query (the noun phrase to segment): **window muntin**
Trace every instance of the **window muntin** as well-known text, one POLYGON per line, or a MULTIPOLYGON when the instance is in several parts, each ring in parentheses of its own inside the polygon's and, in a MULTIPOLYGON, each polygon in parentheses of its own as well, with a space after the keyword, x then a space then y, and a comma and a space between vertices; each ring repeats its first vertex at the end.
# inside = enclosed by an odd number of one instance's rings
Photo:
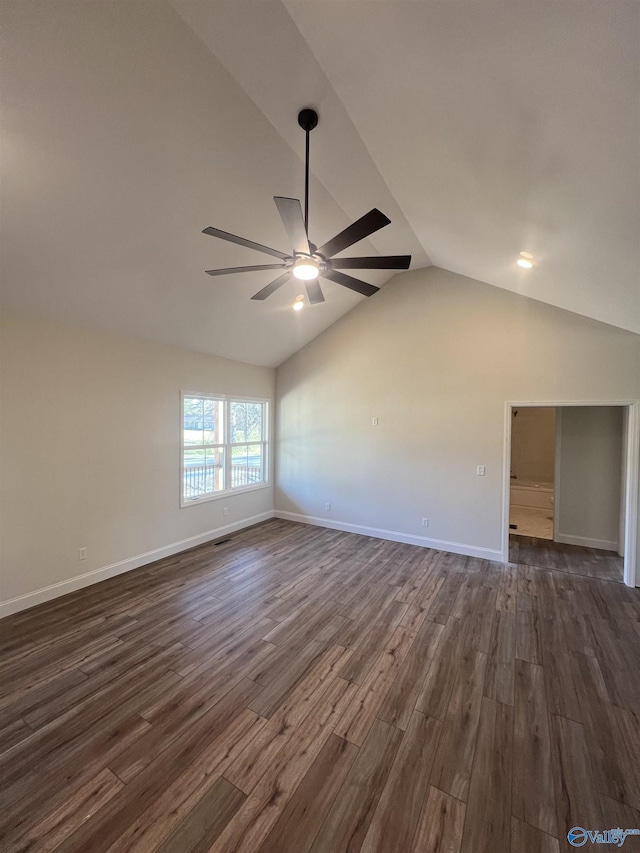
POLYGON ((182 394, 182 465, 181 504, 187 505, 236 491, 267 485, 267 402, 189 394, 182 394))

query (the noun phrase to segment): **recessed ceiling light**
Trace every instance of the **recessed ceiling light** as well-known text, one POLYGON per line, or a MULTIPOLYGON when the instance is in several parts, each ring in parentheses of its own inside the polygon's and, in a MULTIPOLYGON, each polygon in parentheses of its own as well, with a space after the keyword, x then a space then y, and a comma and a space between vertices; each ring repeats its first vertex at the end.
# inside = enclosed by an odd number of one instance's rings
POLYGON ((517 260, 517 264, 522 268, 527 269, 531 269, 534 265, 532 260, 522 257, 517 260))
POLYGON ((296 297, 296 300, 292 306, 294 311, 300 311, 304 306, 304 296, 301 294, 296 297))
POLYGON ((533 256, 532 254, 528 252, 523 251, 518 254, 522 257, 531 260, 533 260, 533 256))

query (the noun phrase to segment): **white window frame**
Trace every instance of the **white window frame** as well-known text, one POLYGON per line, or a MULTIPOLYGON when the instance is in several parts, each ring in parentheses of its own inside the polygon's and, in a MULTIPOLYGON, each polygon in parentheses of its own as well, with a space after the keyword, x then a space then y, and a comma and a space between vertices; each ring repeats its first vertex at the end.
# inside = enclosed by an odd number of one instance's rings
POLYGON ((270 466, 270 410, 271 400, 266 398, 210 393, 182 391, 180 397, 179 445, 180 449, 180 507, 184 508, 216 500, 238 494, 264 489, 270 486, 269 476, 270 466), (263 471, 264 479, 259 483, 235 488, 229 487, 213 493, 192 498, 184 498, 184 483, 185 471, 184 458, 187 447, 184 442, 184 398, 200 398, 223 402, 224 420, 223 433, 225 440, 222 444, 210 445, 224 448, 225 464, 225 483, 230 484, 232 480, 232 446, 253 445, 261 445, 263 450, 263 471), (261 404, 263 408, 263 422, 262 441, 231 443, 230 412, 232 402, 261 404))

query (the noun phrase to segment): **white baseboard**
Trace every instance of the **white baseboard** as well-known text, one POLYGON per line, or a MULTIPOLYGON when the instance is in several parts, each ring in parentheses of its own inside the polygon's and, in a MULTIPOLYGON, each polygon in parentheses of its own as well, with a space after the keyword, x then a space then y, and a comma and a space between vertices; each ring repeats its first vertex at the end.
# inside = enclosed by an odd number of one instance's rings
POLYGON ((502 551, 430 538, 381 529, 341 522, 284 511, 274 510, 274 517, 317 526, 398 542, 489 560, 502 561, 502 551))
POLYGON ((271 510, 263 513, 170 544, 92 571, 0 603, 0 618, 2 618, 107 579, 216 539, 220 539, 229 534, 272 518, 274 514, 271 510))
POLYGON ((554 541, 563 544, 577 545, 579 546, 603 550, 618 552, 618 542, 614 541, 596 539, 559 533, 554 535, 554 541))

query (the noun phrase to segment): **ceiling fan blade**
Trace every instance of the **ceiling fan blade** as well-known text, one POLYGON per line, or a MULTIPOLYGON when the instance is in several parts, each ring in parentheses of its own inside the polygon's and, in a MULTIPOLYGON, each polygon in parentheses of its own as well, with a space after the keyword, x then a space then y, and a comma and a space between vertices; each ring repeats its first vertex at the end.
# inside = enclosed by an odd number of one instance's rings
POLYGON ((371 296, 379 290, 380 288, 355 278, 349 275, 333 270, 328 270, 323 273, 323 277, 357 292, 365 296, 371 296))
POLYGON ((286 272, 271 282, 250 298, 253 300, 264 300, 279 288, 290 280, 291 276, 291 272, 286 272))
POLYGON ((377 209, 374 208, 366 214, 319 248, 317 252, 326 258, 330 258, 334 255, 365 238, 390 223, 389 219, 377 209))
POLYGON ((317 304, 325 301, 321 286, 317 280, 305 281, 305 287, 310 304, 317 304))
POLYGON ((411 255, 399 255, 397 256, 363 257, 347 258, 337 258, 329 262, 332 269, 408 269, 411 261, 411 255))
POLYGON ((217 276, 229 274, 263 270, 280 269, 286 269, 286 264, 268 264, 266 265, 258 265, 230 268, 223 269, 205 270, 206 273, 212 276, 217 276))
POLYGON ((206 227, 202 233, 212 236, 267 254, 274 256, 283 260, 286 260, 291 256, 277 250, 263 245, 212 227, 206 227))
POLYGON ((310 249, 300 202, 298 199, 294 199, 283 197, 274 197, 275 202, 291 244, 295 253, 310 255, 311 253, 310 249))

